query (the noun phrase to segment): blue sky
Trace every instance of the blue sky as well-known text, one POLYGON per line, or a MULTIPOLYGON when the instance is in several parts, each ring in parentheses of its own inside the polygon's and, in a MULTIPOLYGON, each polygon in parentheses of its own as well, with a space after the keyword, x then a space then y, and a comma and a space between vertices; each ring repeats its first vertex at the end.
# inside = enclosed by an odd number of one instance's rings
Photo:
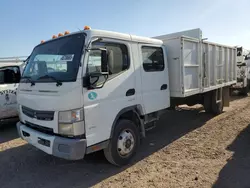
POLYGON ((246 0, 157 0, 107 0, 103 1, 99 0, 69 0, 44 0, 42 1, 28 0, 23 1, 19 0, 1 0, 0 5, 0 57, 29 55, 34 47, 42 40, 50 39, 53 34, 57 34, 66 30, 75 31, 84 27, 84 25, 88 25, 93 28, 116 31, 144 36, 153 36, 195 28, 201 28, 203 32, 203 36, 209 38, 207 40, 230 45, 242 45, 246 48, 250 49, 250 2, 246 0))

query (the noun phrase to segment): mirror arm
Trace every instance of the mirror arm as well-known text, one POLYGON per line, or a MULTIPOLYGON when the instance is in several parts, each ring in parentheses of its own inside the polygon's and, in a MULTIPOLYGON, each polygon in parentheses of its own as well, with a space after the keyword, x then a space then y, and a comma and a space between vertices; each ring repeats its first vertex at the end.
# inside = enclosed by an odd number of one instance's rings
POLYGON ((83 87, 87 88, 88 90, 95 89, 99 89, 103 88, 103 87, 108 79, 109 74, 108 76, 108 74, 96 73, 93 73, 89 74, 85 74, 87 75, 82 78, 83 79, 82 82, 83 87), (95 87, 94 84, 98 81, 100 76, 104 76, 105 78, 105 80, 100 87, 95 87), (94 77, 98 77, 97 81, 95 81, 95 82, 91 84, 90 82, 90 78, 92 74, 94 77))
POLYGON ((94 50, 108 50, 105 48, 85 48, 85 50, 89 52, 89 51, 94 50))
POLYGON ((95 87, 95 86, 90 84, 90 87, 87 89, 99 89, 103 88, 103 87, 108 79, 108 75, 105 76, 107 76, 105 80, 100 87, 95 87))
POLYGON ((104 39, 100 38, 96 38, 92 40, 88 43, 88 44, 85 49, 88 51, 92 49, 88 48, 90 47, 91 43, 96 42, 102 41, 104 39))

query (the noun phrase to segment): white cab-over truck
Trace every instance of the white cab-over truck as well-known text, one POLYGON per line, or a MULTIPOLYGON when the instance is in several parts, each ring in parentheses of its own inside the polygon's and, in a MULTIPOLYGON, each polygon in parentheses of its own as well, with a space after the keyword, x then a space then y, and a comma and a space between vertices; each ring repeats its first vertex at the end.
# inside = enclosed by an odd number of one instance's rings
POLYGON ((237 70, 236 68, 237 74, 237 83, 233 85, 232 84, 231 91, 236 90, 237 90, 242 94, 246 96, 249 90, 250 84, 250 80, 249 73, 250 75, 249 62, 249 51, 248 51, 241 46, 240 46, 238 47, 237 48, 237 55, 236 59, 237 63, 237 70))
POLYGON ((0 58, 0 124, 11 119, 18 117, 17 108, 17 106, 16 93, 23 69, 24 69, 25 64, 23 61, 26 59, 23 57, 4 57, 0 58))
POLYGON ((64 159, 75 160, 83 159, 85 155, 102 149, 108 161, 113 164, 119 166, 127 164, 134 156, 140 144, 140 139, 146 136, 146 130, 151 128, 164 110, 179 104, 203 104, 207 112, 218 114, 222 112, 224 106, 229 106, 229 87, 236 82, 236 48, 208 42, 202 40, 200 28, 179 33, 151 38, 141 37, 109 31, 95 30, 86 27, 84 30, 62 36, 62 34, 36 46, 30 56, 19 85, 17 96, 20 122, 17 123, 17 128, 21 138, 34 146, 47 153, 64 159))

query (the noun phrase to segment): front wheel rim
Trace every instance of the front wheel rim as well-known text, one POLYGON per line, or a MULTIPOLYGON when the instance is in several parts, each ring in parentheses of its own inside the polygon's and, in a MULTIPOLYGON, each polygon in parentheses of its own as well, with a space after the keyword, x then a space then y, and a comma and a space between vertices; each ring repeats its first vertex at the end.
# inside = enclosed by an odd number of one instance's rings
POLYGON ((117 148, 118 154, 122 157, 126 157, 131 154, 135 146, 135 139, 132 133, 133 132, 127 129, 125 130, 123 130, 120 134, 118 138, 117 144, 117 148))

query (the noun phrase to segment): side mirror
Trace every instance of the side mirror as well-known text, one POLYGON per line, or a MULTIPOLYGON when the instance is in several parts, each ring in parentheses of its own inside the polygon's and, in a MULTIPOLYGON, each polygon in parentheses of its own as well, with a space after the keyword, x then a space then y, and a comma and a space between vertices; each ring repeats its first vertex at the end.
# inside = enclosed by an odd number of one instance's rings
POLYGON ((103 48, 92 48, 86 50, 91 51, 90 54, 91 59, 93 59, 92 66, 90 66, 88 64, 88 70, 86 74, 87 75, 83 77, 83 87, 87 87, 89 89, 99 89, 103 87, 108 78, 109 71, 108 68, 108 56, 107 49, 103 48), (90 67, 91 67, 92 71, 89 71, 90 67), (98 63, 96 64, 95 65, 95 60, 98 63))
POLYGON ((87 50, 94 52, 92 51, 96 51, 94 53, 98 55, 95 55, 100 57, 101 55, 101 67, 100 65, 101 71, 100 69, 101 74, 106 75, 108 74, 108 56, 107 49, 103 48, 91 48, 93 49, 89 49, 87 50))
POLYGON ((103 74, 107 75, 108 73, 108 59, 107 50, 105 49, 101 49, 101 70, 102 74, 103 74))

